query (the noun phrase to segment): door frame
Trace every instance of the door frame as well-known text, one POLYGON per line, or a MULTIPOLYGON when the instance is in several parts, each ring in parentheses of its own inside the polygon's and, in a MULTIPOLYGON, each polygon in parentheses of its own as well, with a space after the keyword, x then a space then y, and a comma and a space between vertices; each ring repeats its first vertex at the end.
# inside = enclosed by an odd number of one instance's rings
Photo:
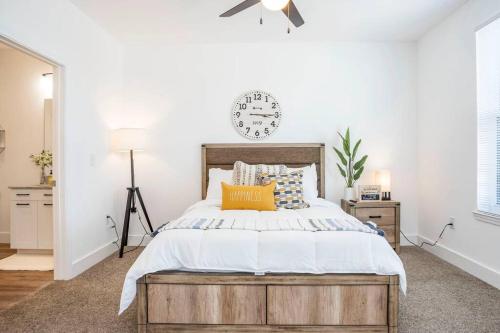
POLYGON ((53 250, 54 256, 54 280, 63 280, 71 278, 71 269, 69 251, 67 244, 67 228, 65 216, 64 201, 65 178, 64 167, 64 135, 64 84, 65 66, 59 62, 36 51, 22 44, 7 36, 0 34, 0 42, 5 44, 26 54, 36 58, 52 66, 54 70, 53 81, 53 98, 52 141, 53 153, 55 157, 53 167, 53 171, 56 181, 56 185, 53 189, 53 232, 54 246, 53 250))

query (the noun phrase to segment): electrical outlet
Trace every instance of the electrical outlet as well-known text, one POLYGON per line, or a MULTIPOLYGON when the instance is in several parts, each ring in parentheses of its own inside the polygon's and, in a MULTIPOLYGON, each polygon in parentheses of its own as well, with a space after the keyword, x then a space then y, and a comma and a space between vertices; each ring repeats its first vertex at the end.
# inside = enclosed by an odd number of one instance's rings
POLYGON ((449 224, 451 224, 450 227, 451 229, 455 229, 455 217, 451 217, 450 215, 449 220, 449 224))

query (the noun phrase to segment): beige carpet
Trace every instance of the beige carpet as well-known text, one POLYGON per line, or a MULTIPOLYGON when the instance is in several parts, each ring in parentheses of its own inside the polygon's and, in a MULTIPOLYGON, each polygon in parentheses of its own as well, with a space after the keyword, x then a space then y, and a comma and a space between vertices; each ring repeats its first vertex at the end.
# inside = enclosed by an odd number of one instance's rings
MULTIPOLYGON (((128 254, 121 260, 114 256, 109 258, 71 281, 57 281, 40 291, 32 297, 0 313, 0 332, 136 332, 136 312, 135 302, 121 317, 117 316, 119 297, 125 273, 137 255, 137 251, 128 254)), ((401 255, 408 273, 408 293, 406 297, 401 297, 399 332, 423 333, 428 332, 476 332, 500 332, 500 291, 488 285, 422 250, 404 247, 401 255)))

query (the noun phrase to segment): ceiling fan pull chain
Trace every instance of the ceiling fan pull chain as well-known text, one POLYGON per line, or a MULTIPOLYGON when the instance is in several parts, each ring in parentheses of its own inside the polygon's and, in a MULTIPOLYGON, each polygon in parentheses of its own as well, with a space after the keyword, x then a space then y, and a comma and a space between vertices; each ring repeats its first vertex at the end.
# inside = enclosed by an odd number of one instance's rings
POLYGON ((288 21, 287 19, 288 25, 287 33, 290 34, 291 31, 290 26, 290 2, 288 2, 287 7, 287 15, 288 21))
POLYGON ((260 5, 261 3, 260 10, 260 25, 263 25, 263 5, 261 1, 260 5))

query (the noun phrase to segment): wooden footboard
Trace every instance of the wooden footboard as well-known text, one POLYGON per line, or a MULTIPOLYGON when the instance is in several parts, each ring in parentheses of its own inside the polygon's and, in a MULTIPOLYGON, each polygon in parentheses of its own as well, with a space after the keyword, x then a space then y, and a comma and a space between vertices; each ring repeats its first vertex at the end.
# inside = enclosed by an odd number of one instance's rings
POLYGON ((138 323, 138 332, 299 332, 382 332, 397 333, 399 291, 399 276, 384 276, 368 274, 284 275, 222 274, 200 273, 161 272, 144 276, 137 281, 138 323))

